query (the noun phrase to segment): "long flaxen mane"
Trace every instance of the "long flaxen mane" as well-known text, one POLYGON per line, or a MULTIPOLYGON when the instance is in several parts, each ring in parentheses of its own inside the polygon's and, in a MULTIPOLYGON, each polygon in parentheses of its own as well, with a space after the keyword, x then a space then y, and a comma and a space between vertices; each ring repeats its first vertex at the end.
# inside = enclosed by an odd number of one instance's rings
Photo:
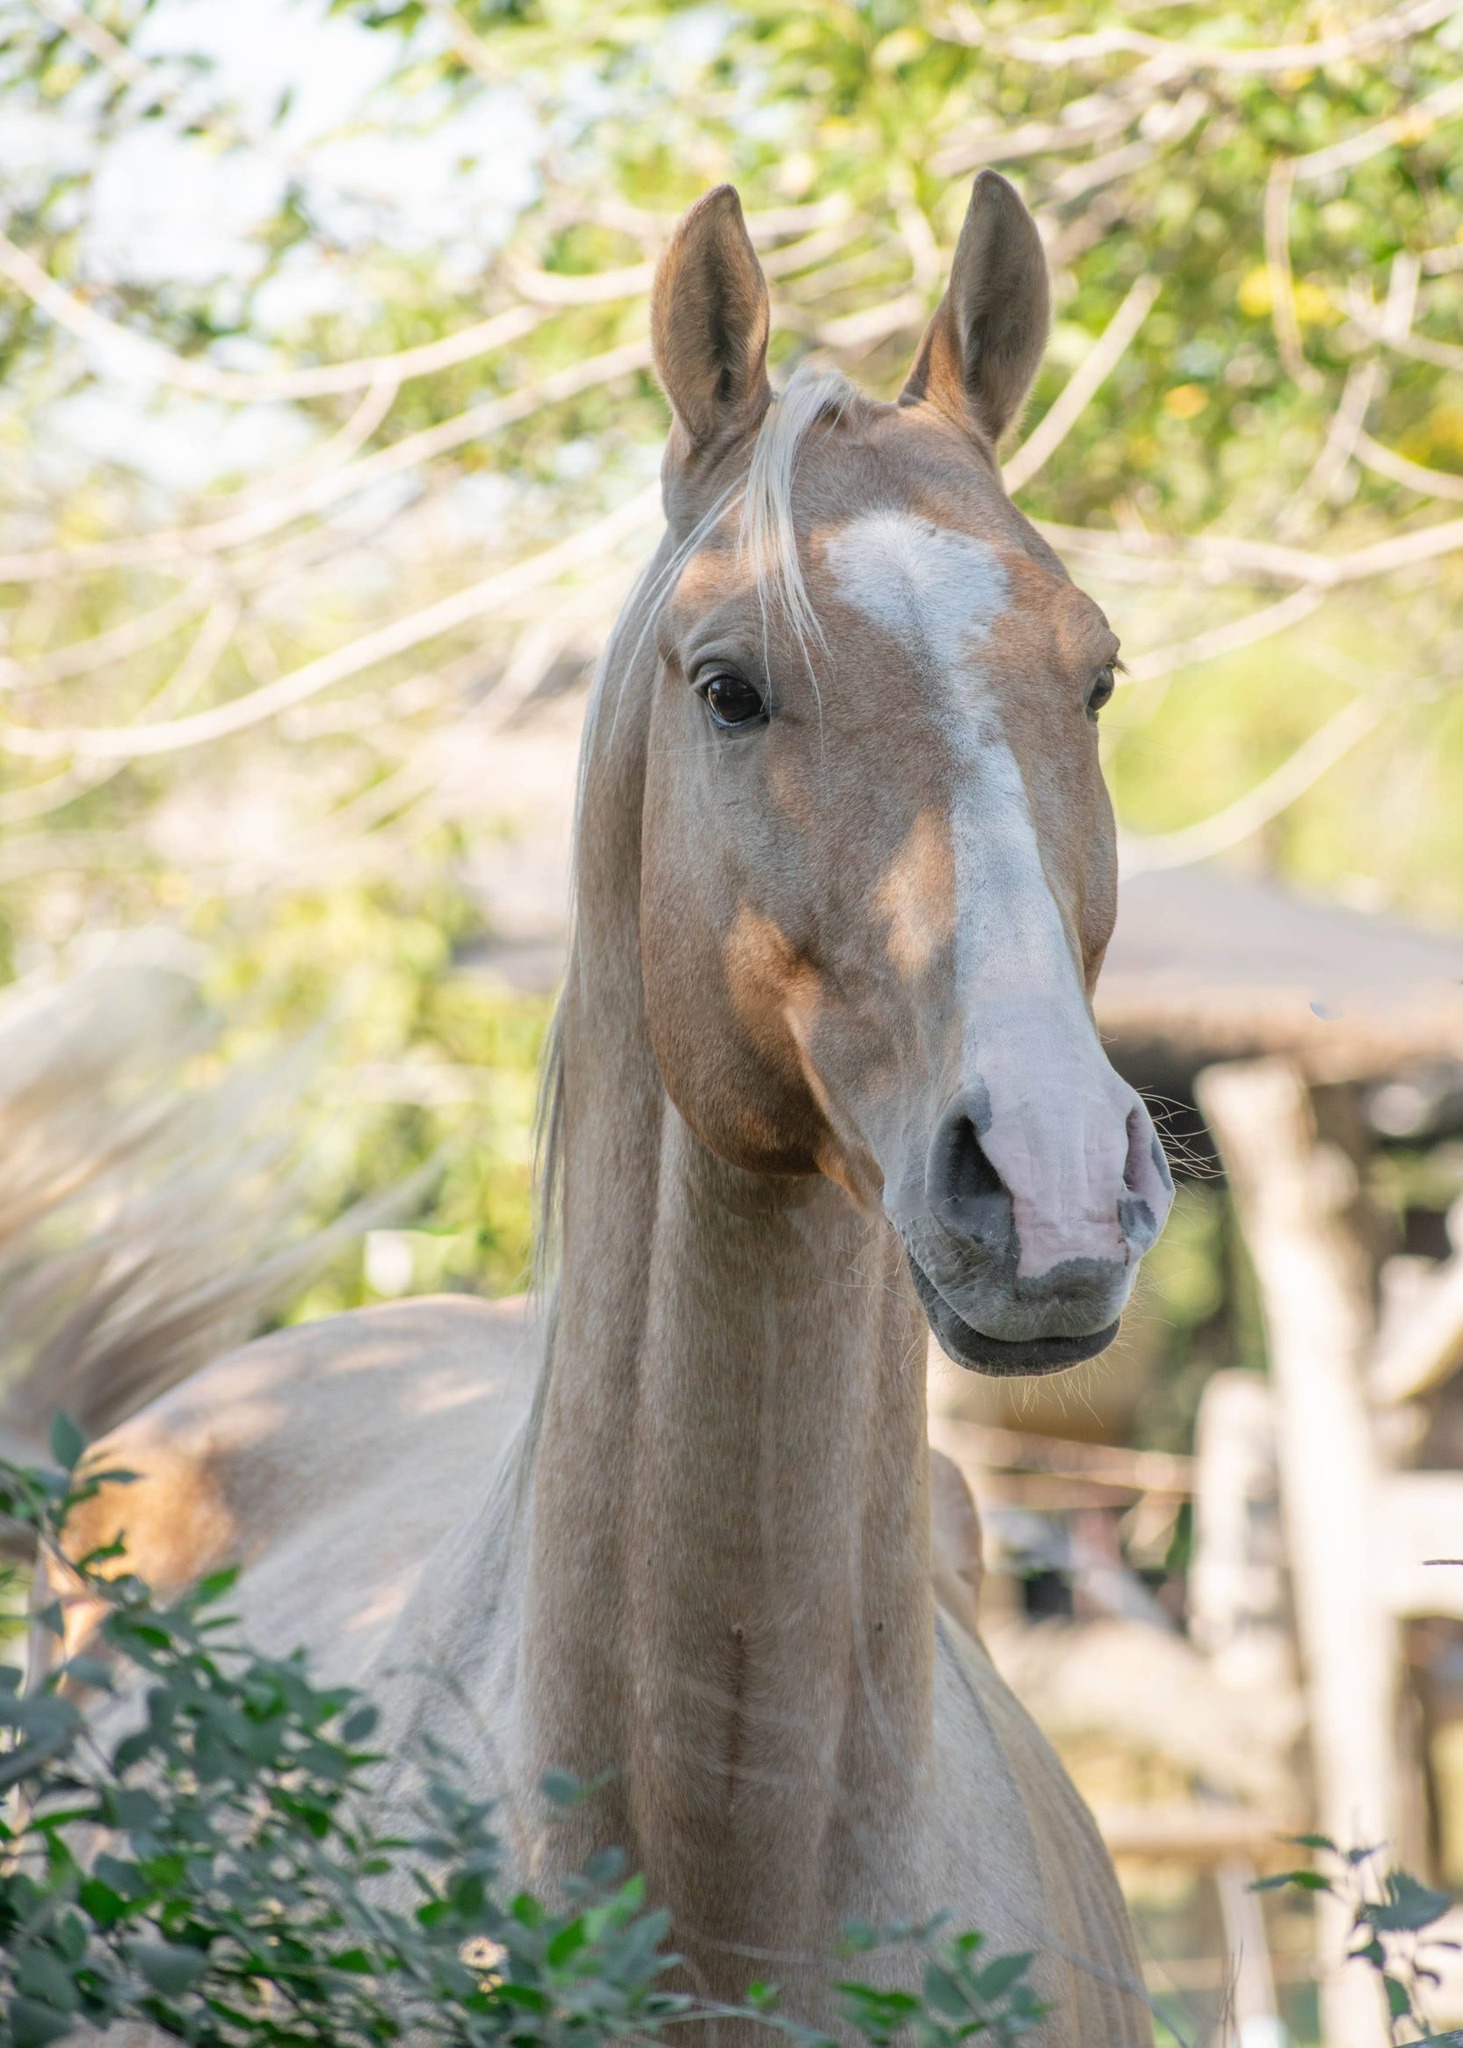
MULTIPOLYGON (((823 421, 836 421, 864 401, 841 372, 804 365, 768 407, 755 439, 746 473, 723 492, 685 538, 668 552, 664 543, 634 583, 606 644, 590 687, 579 760, 570 891, 570 932, 565 983, 548 1033, 541 1070, 535 1146, 535 1219, 533 1284, 550 1320, 542 1380, 551 1370, 553 1307, 561 1235, 566 1091, 569 1085, 562 1025, 583 960, 579 878, 586 851, 584 841, 585 788, 593 766, 612 744, 625 688, 683 567, 724 519, 737 514, 736 548, 756 576, 765 621, 780 613, 807 661, 824 636, 809 594, 798 544, 793 497, 799 458, 810 432, 823 421)), ((626 787, 626 801, 640 802, 640 791, 626 787)))
MULTIPOLYGON (((669 547, 668 535, 634 583, 603 650, 590 686, 579 757, 571 865, 569 939, 565 979, 547 1035, 541 1068, 535 1128, 535 1223, 531 1286, 542 1328, 541 1362, 531 1404, 516 1445, 503 1461, 497 1493, 504 1512, 516 1523, 523 1520, 554 1367, 565 1170, 566 1103, 571 1086, 564 1023, 584 964, 580 880, 585 859, 585 793, 591 771, 613 744, 623 697, 663 605, 688 560, 726 518, 737 516, 736 547, 756 573, 765 622, 780 611, 808 662, 823 634, 809 595, 798 545, 794 496, 799 457, 810 434, 821 422, 835 422, 865 402, 840 371, 800 366, 764 413, 745 474, 729 484, 681 542, 669 547)), ((625 801, 640 804, 641 791, 626 780, 625 801)))

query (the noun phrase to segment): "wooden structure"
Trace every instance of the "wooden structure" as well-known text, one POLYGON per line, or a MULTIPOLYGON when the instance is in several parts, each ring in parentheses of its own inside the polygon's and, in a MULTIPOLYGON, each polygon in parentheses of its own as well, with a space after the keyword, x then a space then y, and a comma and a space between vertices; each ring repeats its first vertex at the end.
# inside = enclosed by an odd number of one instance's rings
MULTIPOLYGON (((1368 1156, 1387 1141, 1429 1142, 1463 1129, 1463 942, 1303 898, 1266 883, 1198 868, 1129 881, 1097 1006, 1113 1059, 1127 1078, 1170 1104, 1180 1140, 1218 1160, 1227 1178, 1263 1308, 1270 1374, 1220 1373, 1205 1392, 1190 1472, 1143 1472, 1139 1454, 1087 1446, 1020 1457, 1033 1479, 1064 1469, 1073 1508, 1119 1476, 1112 1461, 1126 1459, 1129 1486, 1190 1484, 1195 1498, 1197 1547, 1189 1580, 1188 1638, 1225 1687, 1251 1700, 1284 1693, 1287 1665, 1301 1672, 1310 1778, 1289 1823, 1320 1828, 1342 1844, 1381 1843, 1413 1867, 1426 1857, 1418 1760, 1404 1703, 1402 1629, 1416 1617, 1463 1618, 1462 1563, 1463 1506, 1463 1424, 1452 1430, 1450 1378, 1463 1361, 1463 1215, 1455 1208, 1447 1257, 1402 1258, 1365 1198, 1368 1156), (1273 1556, 1256 1537, 1272 1485, 1280 1508, 1273 1556)), ((1232 2037, 1246 2048, 1279 2038, 1258 1915, 1245 1885, 1275 1814, 1235 1803, 1178 1811, 1101 1815, 1115 1850, 1179 1856, 1214 1870, 1233 1956, 1232 2037)), ((1343 1926, 1323 1912, 1317 1933, 1326 2048, 1379 2048, 1388 2038, 1372 1978, 1342 1961, 1343 1926)), ((978 1467, 983 1454, 952 1414, 949 1382, 933 1376, 934 1438, 978 1467)), ((985 1461, 1014 1464, 1017 1453, 986 1429, 985 1461)))

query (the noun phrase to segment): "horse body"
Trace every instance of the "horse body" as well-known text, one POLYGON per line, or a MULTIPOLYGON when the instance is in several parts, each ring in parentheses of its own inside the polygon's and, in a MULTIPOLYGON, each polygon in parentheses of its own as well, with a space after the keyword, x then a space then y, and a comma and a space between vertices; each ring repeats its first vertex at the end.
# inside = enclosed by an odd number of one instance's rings
POLYGON ((950 284, 900 406, 875 406, 836 381, 800 375, 776 404, 766 384, 767 293, 733 194, 711 194, 684 221, 661 267, 652 309, 657 362, 676 415, 666 467, 667 535, 612 639, 585 728, 572 952, 554 1051, 550 1155, 562 1253, 542 1371, 515 1311, 415 1303, 272 1338, 188 1382, 103 1448, 148 1476, 92 1515, 127 1522, 137 1567, 167 1579, 239 1553, 244 1621, 271 1647, 302 1641, 332 1676, 361 1676, 385 1707, 390 1754, 427 1729, 457 1752, 474 1791, 496 1795, 513 1860, 528 1882, 550 1886, 603 1845, 622 1848, 671 1910, 693 1982, 719 1998, 771 1976, 799 2016, 825 2021, 830 1951, 846 1918, 886 1923, 947 1911, 1001 1947, 1036 1950, 1048 2048, 1134 2048, 1151 2039, 1119 1893, 1093 1827, 1054 1756, 988 1665, 958 1587, 958 1514, 936 1513, 947 1555, 933 1559, 923 1368, 927 1322, 961 1363, 1006 1374, 1057 1369, 1102 1348, 1168 1204, 1168 1180, 1145 1111, 1103 1058, 1087 1004, 1114 914, 1112 837, 1090 718, 1116 649, 1109 627, 1005 498, 992 450, 1033 374, 1045 332, 1045 274, 1030 218, 1001 179, 978 180, 950 284), (551 1769, 597 1787, 564 1814, 539 1789, 551 1769))

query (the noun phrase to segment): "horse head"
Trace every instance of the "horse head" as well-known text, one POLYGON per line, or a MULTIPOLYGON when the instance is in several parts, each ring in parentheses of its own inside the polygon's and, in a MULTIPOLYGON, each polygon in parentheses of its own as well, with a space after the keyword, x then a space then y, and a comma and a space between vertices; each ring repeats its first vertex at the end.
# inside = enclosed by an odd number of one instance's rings
POLYGON ((1033 220, 1009 183, 990 171, 977 179, 948 285, 897 403, 871 402, 834 373, 799 370, 778 398, 767 381, 768 290, 733 190, 713 191, 686 215, 661 263, 651 306, 656 364, 675 416, 663 475, 672 549, 652 623, 658 667, 647 741, 640 933, 646 1016, 664 1088, 701 1143, 753 1174, 827 1176, 897 1230, 927 1320, 952 1358, 988 1374, 1054 1371, 1104 1349, 1170 1205, 1173 1185, 1147 1109, 1105 1057, 1090 1002, 1116 912, 1116 835, 1099 763, 1096 716, 1112 689, 1119 644, 1105 617, 1005 494, 996 451, 1040 363, 1048 322, 1047 270, 1033 220))

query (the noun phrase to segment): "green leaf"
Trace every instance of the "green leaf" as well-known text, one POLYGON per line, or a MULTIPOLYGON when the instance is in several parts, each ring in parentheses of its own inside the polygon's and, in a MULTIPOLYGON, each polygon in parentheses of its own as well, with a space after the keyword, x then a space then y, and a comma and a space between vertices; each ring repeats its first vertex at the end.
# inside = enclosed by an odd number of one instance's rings
POLYGON ((208 1969, 209 1957, 204 1950, 167 1943, 138 1943, 129 1945, 128 1958, 151 1987, 165 1996, 175 1997, 188 1991, 208 1969))
POLYGON ((544 1952, 546 1962, 553 1968, 562 1968, 585 1946, 587 1935, 584 1920, 582 1916, 571 1921, 549 1940, 544 1952))
POLYGON ((375 1706, 367 1702, 354 1707, 343 1721, 340 1732, 342 1740, 348 1744, 354 1745, 367 1739, 374 1733, 379 1721, 379 1712, 375 1706))
POLYGON ((1033 1952, 1018 1952, 996 1958, 979 1973, 975 1980, 975 1989, 981 1999, 993 2004, 1027 1973, 1034 1959, 1033 1952))
POLYGON ((1364 1906, 1357 1915, 1380 1932, 1415 1932, 1432 1925, 1451 1909, 1452 1895, 1425 1886, 1405 1871, 1389 1873, 1387 1883, 1390 1896, 1386 1901, 1364 1906))
POLYGON ((78 1891, 79 1903, 94 1923, 105 1930, 114 1926, 128 1914, 127 1902, 114 1890, 94 1875, 81 1881, 78 1891))
POLYGON ((6 2013, 13 2048, 43 2048, 71 2033, 78 2023, 74 2016, 57 2010, 49 2005, 21 1996, 10 1999, 6 2013))
POLYGON ((79 2001, 73 1977, 55 1954, 40 1948, 31 1948, 22 1952, 16 1968, 15 1981, 21 1993, 39 2002, 63 2012, 77 2012, 79 2001))
POLYGON ((926 1969, 924 1976, 924 2000, 933 2010, 953 2019, 967 2019, 972 2011, 971 2001, 965 1989, 940 1965, 931 1963, 926 1969))
POLYGON ((505 1979, 494 1988, 499 1998, 530 2012, 543 2014, 552 2010, 551 2002, 545 1994, 531 1986, 505 1979))
POLYGON ((587 1789, 577 1777, 563 1771, 553 1770, 546 1773, 540 1781, 540 1787, 545 1797, 552 1803, 561 1807, 569 1807, 579 1802, 585 1795, 587 1789))
POLYGON ((1314 1892, 1329 1892, 1333 1890, 1332 1882, 1321 1873, 1307 1870, 1299 1870, 1283 1873, 1253 1882, 1248 1888, 1255 1892, 1266 1892, 1291 1887, 1314 1892))
POLYGON ((51 1453, 63 1470, 69 1473, 74 1471, 86 1450, 86 1440, 77 1425, 65 1414, 58 1411, 52 1421, 50 1432, 51 1453))
POLYGON ((110 1691, 114 1683, 114 1675, 112 1667, 102 1659, 86 1655, 79 1655, 68 1660, 62 1668, 62 1674, 70 1681, 97 1689, 110 1691))

